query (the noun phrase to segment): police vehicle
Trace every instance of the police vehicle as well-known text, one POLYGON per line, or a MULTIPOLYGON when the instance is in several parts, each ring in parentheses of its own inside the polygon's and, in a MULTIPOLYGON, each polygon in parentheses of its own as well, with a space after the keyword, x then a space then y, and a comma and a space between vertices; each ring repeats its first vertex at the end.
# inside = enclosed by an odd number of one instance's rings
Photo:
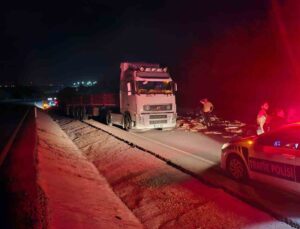
POLYGON ((233 141, 229 143, 225 143, 222 147, 221 165, 222 169, 226 170, 233 179, 240 181, 245 180, 249 178, 263 182, 269 183, 273 185, 278 186, 291 191, 300 193, 300 121, 299 123, 289 124, 278 129, 258 136, 254 136, 233 141))

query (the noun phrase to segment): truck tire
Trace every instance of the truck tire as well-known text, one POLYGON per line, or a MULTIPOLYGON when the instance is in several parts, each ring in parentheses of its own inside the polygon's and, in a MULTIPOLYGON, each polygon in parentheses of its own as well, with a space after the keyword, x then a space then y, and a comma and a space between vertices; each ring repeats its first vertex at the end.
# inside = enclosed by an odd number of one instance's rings
POLYGON ((72 109, 72 118, 76 119, 76 108, 74 106, 72 109))
POLYGON ((99 115, 99 121, 104 124, 107 124, 106 121, 107 110, 103 109, 101 109, 99 115))
POLYGON ((75 109, 75 119, 77 119, 78 121, 79 117, 79 108, 77 106, 75 109))
POLYGON ((86 119, 86 110, 84 106, 81 111, 81 115, 82 115, 81 119, 82 121, 86 119))
POLYGON ((84 120, 84 109, 80 107, 79 110, 79 120, 82 120, 80 121, 84 120))
POLYGON ((129 114, 125 114, 123 117, 123 128, 124 130, 129 131, 131 128, 131 119, 129 114))
POLYGON ((74 108, 72 107, 69 109, 71 110, 70 113, 70 117, 73 118, 74 118, 74 114, 75 116, 74 112, 74 108))
POLYGON ((105 125, 112 126, 112 120, 111 111, 107 111, 106 114, 105 122, 107 124, 105 125))

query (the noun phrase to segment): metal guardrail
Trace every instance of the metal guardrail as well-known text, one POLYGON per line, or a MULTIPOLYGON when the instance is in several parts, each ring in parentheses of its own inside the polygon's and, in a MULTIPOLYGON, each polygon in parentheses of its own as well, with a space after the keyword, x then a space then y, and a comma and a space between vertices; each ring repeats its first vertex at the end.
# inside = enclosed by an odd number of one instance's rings
POLYGON ((27 110, 19 122, 17 126, 7 142, 3 149, 0 153, 0 169, 2 165, 7 155, 7 154, 11 148, 14 141, 20 129, 23 124, 25 119, 28 115, 31 109, 29 106, 27 110))

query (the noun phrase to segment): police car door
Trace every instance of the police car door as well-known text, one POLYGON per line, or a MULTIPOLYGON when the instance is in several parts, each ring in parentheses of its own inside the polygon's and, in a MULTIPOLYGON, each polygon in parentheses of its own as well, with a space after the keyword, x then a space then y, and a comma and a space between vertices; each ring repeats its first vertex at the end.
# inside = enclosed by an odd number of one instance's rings
POLYGON ((255 179, 288 189, 293 190, 297 189, 295 181, 296 181, 295 167, 296 159, 296 153, 295 148, 297 145, 297 140, 293 134, 293 130, 290 128, 285 128, 276 131, 259 136, 255 143, 253 150, 249 156, 249 168, 254 179, 255 179))

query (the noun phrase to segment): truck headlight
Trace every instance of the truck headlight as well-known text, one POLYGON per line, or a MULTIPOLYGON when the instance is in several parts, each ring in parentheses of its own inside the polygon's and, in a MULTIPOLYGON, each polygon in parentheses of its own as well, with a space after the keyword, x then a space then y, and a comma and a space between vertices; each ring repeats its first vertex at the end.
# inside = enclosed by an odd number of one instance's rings
POLYGON ((168 104, 167 106, 166 104, 166 110, 172 110, 172 104, 168 104))
POLYGON ((144 105, 143 108, 145 111, 150 111, 150 105, 144 105))

